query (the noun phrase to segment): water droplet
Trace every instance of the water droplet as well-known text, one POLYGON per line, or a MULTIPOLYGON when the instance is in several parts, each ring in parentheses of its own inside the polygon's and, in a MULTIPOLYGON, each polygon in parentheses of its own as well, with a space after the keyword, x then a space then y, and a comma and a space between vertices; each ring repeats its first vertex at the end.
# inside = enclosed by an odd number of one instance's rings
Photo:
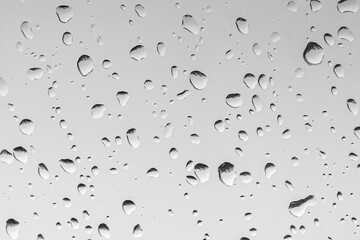
POLYGON ((218 172, 220 181, 227 186, 233 186, 234 183, 236 178, 236 173, 234 169, 234 165, 228 162, 223 162, 218 168, 218 172))
POLYGON ((243 141, 247 141, 248 139, 249 138, 247 133, 245 132, 247 131, 241 130, 238 132, 238 135, 239 139, 243 141))
POLYGON ((239 174, 240 178, 240 179, 243 183, 247 183, 246 184, 251 182, 253 178, 250 172, 243 172, 239 174))
POLYGON ((142 45, 138 45, 134 47, 130 50, 129 54, 131 58, 137 61, 140 61, 147 57, 147 54, 144 46, 142 45))
POLYGON ((214 128, 219 132, 221 133, 225 131, 225 124, 223 120, 217 120, 214 124, 214 128))
POLYGON ((146 17, 146 13, 145 8, 140 4, 136 4, 138 5, 135 5, 134 9, 138 16, 142 18, 145 18, 146 17))
POLYGON ((130 200, 125 200, 122 205, 122 208, 125 214, 129 215, 136 210, 136 206, 134 202, 130 200))
POLYGON ((102 64, 102 67, 105 69, 109 69, 112 65, 111 61, 107 59, 105 59, 102 64))
POLYGON ((316 204, 316 200, 314 196, 312 195, 310 195, 307 197, 306 198, 291 202, 288 208, 290 213, 294 216, 296 217, 300 217, 304 215, 308 206, 313 206, 316 204))
POLYGON ((199 163, 194 166, 194 172, 196 176, 199 180, 201 183, 205 183, 205 182, 209 181, 210 175, 210 170, 208 166, 204 164, 200 163, 199 163))
POLYGON ((196 35, 197 34, 199 33, 200 29, 200 28, 197 22, 193 16, 187 14, 182 17, 182 27, 191 33, 196 35))
POLYGON ((337 33, 338 38, 348 41, 353 41, 355 37, 354 36, 350 29, 347 27, 344 26, 340 27, 337 33))
POLYGON ((244 35, 249 33, 249 24, 247 20, 244 18, 240 17, 238 18, 237 18, 235 23, 237 28, 240 33, 244 34, 244 35))
POLYGON ((291 138, 292 134, 291 130, 289 129, 287 129, 283 131, 282 136, 284 139, 287 139, 291 138))
POLYGON ((123 107, 125 107, 127 103, 130 98, 130 96, 128 92, 124 91, 119 91, 116 96, 120 105, 123 107))
POLYGON ((22 33, 26 39, 33 39, 34 37, 34 36, 30 23, 27 21, 25 21, 21 24, 20 29, 22 33))
POLYGON ((298 8, 298 7, 295 1, 291 0, 292 1, 289 1, 287 5, 287 9, 292 12, 297 12, 298 8))
POLYGON ((340 0, 337 4, 337 8, 340 13, 355 13, 357 12, 359 8, 359 4, 358 0, 340 0))
POLYGON ((250 89, 254 89, 256 86, 257 82, 254 74, 250 73, 249 73, 245 74, 245 75, 243 79, 243 81, 248 88, 250 89))
POLYGON ((322 47, 318 44, 315 42, 308 42, 308 43, 303 53, 303 57, 306 63, 311 66, 313 65, 317 65, 321 63, 324 57, 324 51, 322 47))
POLYGON ((26 75, 27 73, 27 75, 30 80, 38 80, 42 78, 44 74, 44 70, 40 68, 34 67, 35 68, 30 68, 28 69, 26 75))
POLYGON ((327 44, 330 46, 333 46, 335 43, 335 41, 332 35, 328 33, 327 33, 325 34, 324 35, 324 40, 326 43, 327 44))
POLYGON ((148 173, 146 173, 148 177, 153 178, 157 178, 159 177, 159 173, 157 169, 155 168, 151 168, 146 172, 148 173))
POLYGON ((48 179, 50 175, 48 170, 45 164, 44 163, 40 163, 38 166, 38 173, 40 177, 44 179, 48 179))
POLYGON ((66 173, 71 174, 75 172, 76 170, 76 166, 74 161, 69 159, 61 159, 60 161, 59 159, 59 163, 61 167, 66 173))
POLYGON ((62 37, 62 40, 65 45, 68 46, 72 45, 73 41, 73 37, 71 33, 69 32, 65 32, 62 37))
POLYGON ((347 100, 347 106, 350 112, 355 116, 359 115, 358 114, 358 107, 357 103, 353 98, 352 100, 351 98, 347 100))
POLYGON ((1 149, 0 156, 0 161, 4 162, 8 164, 11 164, 12 163, 14 159, 13 156, 8 150, 4 149, 2 151, 1 149))
POLYGON ((21 146, 20 146, 13 148, 13 154, 14 158, 20 162, 25 164, 28 160, 28 153, 26 149, 21 146))
POLYGON ((319 1, 321 0, 311 0, 310 3, 310 7, 313 12, 317 12, 317 11, 321 10, 322 6, 323 6, 321 2, 319 1))
POLYGON ((342 78, 345 77, 345 67, 344 69, 343 65, 339 64, 336 64, 333 69, 333 71, 338 78, 342 78))
POLYGON ((241 106, 243 101, 242 102, 242 98, 240 94, 241 93, 232 93, 227 95, 225 101, 227 105, 233 108, 237 108, 241 106))
POLYGON ((126 134, 129 145, 135 149, 139 147, 140 146, 140 142, 139 137, 137 133, 137 130, 134 128, 132 128, 128 130, 126 134))
POLYGON ((258 95, 254 95, 252 98, 252 102, 253 106, 257 112, 261 111, 262 109, 262 104, 260 99, 258 95))
POLYGON ((203 73, 199 71, 195 70, 190 73, 189 78, 190 82, 194 88, 198 90, 202 90, 206 87, 207 83, 208 80, 206 75, 203 73))
POLYGON ((360 139, 360 126, 358 126, 354 128, 354 133, 357 138, 360 139))
POLYGON ((142 228, 140 224, 138 224, 134 226, 133 230, 133 234, 134 238, 141 238, 143 236, 143 232, 142 228))
POLYGON ((77 67, 82 76, 84 77, 91 73, 92 72, 94 68, 94 64, 92 59, 87 55, 84 55, 80 56, 77 62, 77 67))
POLYGON ((8 94, 9 90, 9 84, 4 79, 0 77, 0 95, 1 97, 5 97, 8 94))
POLYGON ((95 104, 91 109, 91 115, 93 119, 98 119, 102 118, 106 109, 105 105, 101 104, 95 104))
POLYGON ((168 138, 172 135, 173 128, 174 130, 174 125, 171 123, 167 123, 164 127, 164 135, 167 139, 168 138))
POLYGON ((276 172, 276 168, 275 164, 271 163, 267 163, 265 166, 264 171, 265 171, 265 175, 267 179, 271 178, 274 173, 276 172))
POLYGON ((14 219, 11 218, 6 221, 6 231, 9 237, 14 240, 17 239, 18 239, 19 235, 20 225, 18 221, 14 219))
POLYGON ((157 45, 157 51, 160 56, 164 56, 166 52, 166 47, 164 43, 163 42, 159 42, 157 45))
POLYGON ((60 22, 65 23, 69 22, 72 18, 74 15, 71 7, 66 5, 61 5, 56 8, 56 13, 58 18, 60 22))
POLYGON ((32 135, 34 133, 34 129, 35 127, 33 122, 29 119, 24 119, 20 122, 19 126, 19 130, 25 135, 32 135))
POLYGON ((98 232, 100 236, 104 238, 109 239, 111 235, 110 233, 110 229, 108 227, 105 223, 100 223, 102 224, 99 224, 98 228, 98 232))
POLYGON ((179 153, 177 149, 175 148, 171 148, 169 152, 169 157, 173 159, 177 159, 179 157, 179 153))

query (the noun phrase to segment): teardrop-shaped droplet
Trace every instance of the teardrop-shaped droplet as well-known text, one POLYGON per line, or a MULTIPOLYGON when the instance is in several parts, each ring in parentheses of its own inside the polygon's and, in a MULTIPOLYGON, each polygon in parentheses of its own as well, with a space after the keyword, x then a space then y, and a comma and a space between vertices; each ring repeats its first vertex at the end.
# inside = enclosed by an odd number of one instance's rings
POLYGON ((129 54, 131 58, 137 61, 140 61, 147 57, 147 54, 144 46, 142 45, 138 45, 134 47, 130 50, 129 54))
POLYGON ((208 80, 206 75, 203 73, 197 70, 190 72, 189 78, 190 82, 194 88, 198 90, 202 90, 206 87, 207 83, 208 80))
POLYGON ((268 179, 272 177, 272 175, 276 172, 276 168, 275 164, 271 163, 268 163, 266 164, 264 169, 266 178, 268 178, 268 179))
POLYGON ((306 210, 309 206, 313 206, 316 204, 316 200, 314 196, 313 195, 309 195, 308 197, 291 202, 288 208, 290 213, 294 216, 296 217, 300 217, 304 215, 306 211, 306 210))
POLYGON ((262 110, 262 104, 260 99, 258 95, 254 95, 252 98, 252 102, 254 109, 258 112, 262 110))
POLYGON ((233 186, 234 183, 236 178, 236 173, 234 169, 234 165, 228 162, 223 162, 218 168, 218 172, 220 181, 227 186, 233 186))
POLYGON ((340 64, 336 64, 333 69, 333 71, 338 78, 342 78, 345 77, 345 70, 344 66, 340 64))
POLYGON ((67 173, 71 174, 75 172, 76 170, 76 166, 74 161, 70 159, 60 159, 59 162, 60 165, 63 170, 67 173))
POLYGON ((315 42, 308 42, 306 47, 303 53, 303 57, 306 63, 311 66, 321 64, 322 61, 324 57, 324 51, 322 47, 318 44, 315 42))
POLYGON ((139 147, 140 146, 140 142, 139 137, 137 133, 137 130, 134 128, 132 128, 128 130, 126 134, 129 145, 135 149, 139 147))
POLYGON ((104 238, 109 239, 110 237, 111 236, 109 227, 104 223, 100 223, 102 224, 99 224, 98 228, 98 232, 100 236, 104 238))
POLYGON ((243 101, 242 102, 242 98, 240 93, 232 93, 227 95, 225 101, 227 105, 233 108, 237 108, 241 106, 243 101))
POLYGON ((204 164, 200 163, 197 163, 194 167, 194 172, 196 176, 199 180, 201 183, 205 183, 205 182, 209 181, 210 177, 210 170, 208 166, 204 164))
POLYGON ((22 33, 26 39, 33 39, 34 37, 33 31, 29 22, 27 21, 25 21, 21 24, 20 29, 22 33))
POLYGON ((135 5, 134 9, 138 16, 142 18, 145 18, 146 16, 146 12, 144 6, 140 4, 136 4, 138 5, 135 5))
POLYGON ((87 76, 89 74, 93 71, 94 67, 94 65, 93 61, 90 56, 86 55, 81 55, 83 56, 80 56, 77 62, 77 66, 78 70, 83 77, 87 76))
POLYGON ((249 33, 249 24, 247 20, 244 18, 240 17, 238 18, 237 18, 235 23, 237 28, 240 33, 244 34, 244 35, 249 33))
POLYGON ((200 29, 199 25, 198 24, 194 17, 191 15, 187 14, 182 17, 182 27, 191 33, 196 35, 197 34, 199 33, 200 29))
POLYGON ((0 77, 0 95, 1 97, 5 97, 8 94, 9 90, 9 84, 4 79, 0 77))
POLYGON ((355 116, 359 115, 358 114, 358 107, 357 102, 353 99, 348 99, 347 102, 347 106, 350 112, 355 116))
POLYGON ((56 13, 60 22, 62 23, 66 23, 70 21, 74 15, 71 7, 66 5, 61 5, 56 8, 56 13))
POLYGON ((129 215, 136 210, 136 206, 134 202, 130 200, 125 200, 122 205, 122 208, 125 214, 129 215))
POLYGON ((130 98, 130 96, 128 92, 124 91, 119 91, 116 96, 120 105, 123 107, 125 107, 130 98))
POLYGON ((337 8, 340 13, 355 13, 357 12, 359 8, 359 4, 358 0, 339 0, 337 4, 337 8))
POLYGON ((35 127, 33 121, 32 121, 29 119, 24 119, 20 122, 19 126, 19 130, 22 131, 20 132, 26 135, 32 135, 34 132, 35 127))
POLYGON ((106 109, 105 105, 103 104, 95 104, 91 109, 91 115, 93 119, 98 119, 102 118, 106 109))
POLYGON ((19 235, 20 225, 18 221, 12 218, 11 218, 6 221, 6 226, 5 228, 7 233, 10 238, 14 240, 18 239, 19 235))
POLYGON ((45 164, 44 163, 40 163, 38 166, 38 173, 40 177, 44 179, 48 179, 50 175, 48 170, 45 164))

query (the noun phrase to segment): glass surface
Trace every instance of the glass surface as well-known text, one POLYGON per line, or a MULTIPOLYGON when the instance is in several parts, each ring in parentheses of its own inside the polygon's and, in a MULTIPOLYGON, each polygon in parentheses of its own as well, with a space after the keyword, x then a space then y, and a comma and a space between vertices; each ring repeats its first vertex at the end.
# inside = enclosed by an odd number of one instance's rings
POLYGON ((360 195, 360 166, 358 158, 360 151, 360 27, 360 0, 214 0, 156 1, 80 0, 74 1, 20 0, 0 0, 0 7, 0 199, 0 239, 28 240, 101 239, 195 239, 253 240, 260 239, 359 239, 360 195))

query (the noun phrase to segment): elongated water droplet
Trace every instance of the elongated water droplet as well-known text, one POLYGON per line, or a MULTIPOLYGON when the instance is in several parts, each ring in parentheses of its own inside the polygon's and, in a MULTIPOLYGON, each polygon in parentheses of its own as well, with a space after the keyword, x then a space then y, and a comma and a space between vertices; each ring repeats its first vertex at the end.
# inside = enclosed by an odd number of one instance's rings
POLYGON ((72 45, 73 41, 73 37, 71 33, 69 32, 65 32, 62 37, 62 40, 65 45, 68 46, 72 45))
POLYGON ((44 163, 40 163, 38 166, 38 173, 40 177, 44 179, 48 179, 50 175, 48 170, 45 164, 44 163))
POLYGON ((111 236, 109 227, 104 223, 100 223, 102 224, 99 224, 98 228, 98 232, 100 236, 104 238, 109 239, 110 237, 111 236))
POLYGON ((242 98, 240 94, 241 93, 232 93, 227 95, 225 101, 227 105, 233 108, 237 108, 241 106, 243 101, 242 102, 242 98))
POLYGON ((189 78, 190 82, 194 88, 198 90, 202 90, 206 87, 207 83, 208 80, 206 75, 203 73, 199 71, 195 70, 190 73, 189 78))
POLYGON ((266 178, 268 178, 268 179, 272 177, 272 175, 276 172, 276 168, 275 164, 271 163, 268 163, 266 164, 264 169, 266 178))
POLYGON ((324 57, 324 51, 322 47, 318 44, 315 42, 308 42, 306 47, 303 53, 303 57, 306 63, 311 66, 321 64, 322 61, 324 57))
POLYGON ((116 96, 120 105, 123 107, 125 107, 130 98, 130 96, 128 92, 124 91, 119 91, 116 96))
POLYGON ((25 21, 21 24, 20 29, 22 33, 26 39, 33 39, 34 37, 34 36, 30 23, 27 21, 25 21))
POLYGON ((198 24, 194 17, 191 15, 187 14, 182 17, 182 27, 191 33, 196 35, 197 34, 199 33, 200 29, 199 25, 198 24))
POLYGON ((71 7, 66 5, 61 5, 56 8, 56 13, 58 18, 61 23, 66 23, 70 21, 74 15, 71 7))
POLYGON ((327 44, 330 46, 333 46, 335 43, 335 41, 332 35, 328 33, 327 33, 325 34, 324 35, 324 40, 326 43, 327 44))
POLYGON ((288 208, 290 213, 294 216, 296 217, 300 217, 304 215, 306 211, 306 210, 309 206, 313 206, 316 204, 316 200, 314 196, 312 195, 310 195, 307 197, 306 198, 291 202, 288 208))
POLYGON ((358 126, 354 128, 354 133, 357 138, 360 139, 360 126, 358 126))
POLYGON ((132 128, 128 130, 126 134, 129 145, 135 149, 139 147, 140 146, 140 142, 139 137, 137 133, 137 130, 134 128, 132 128))
POLYGON ((18 221, 14 219, 11 218, 6 221, 6 231, 9 237, 14 240, 17 239, 18 239, 19 235, 20 225, 18 221))
POLYGON ((260 99, 258 95, 254 95, 252 98, 252 102, 253 106, 257 112, 261 111, 262 109, 262 104, 260 99))
POLYGON ((81 55, 77 61, 77 66, 78 70, 83 77, 87 76, 89 74, 93 71, 94 67, 94 65, 93 61, 90 56, 86 55, 81 55))
POLYGON ((157 51, 160 56, 164 56, 166 52, 166 47, 164 43, 163 42, 159 42, 157 45, 157 51))
POLYGON ((142 6, 144 5, 138 4, 136 5, 135 5, 134 9, 138 16, 142 18, 145 18, 146 16, 146 12, 144 7, 142 6))
POLYGON ((59 162, 60 165, 63 170, 67 173, 71 174, 75 172, 76 170, 76 166, 74 161, 70 159, 60 159, 59 162))
POLYGON ((236 173, 234 169, 234 165, 228 162, 223 162, 218 168, 218 172, 220 181, 227 186, 233 186, 234 183, 236 178, 236 173))
POLYGON ((244 18, 240 17, 238 18, 237 18, 235 23, 237 28, 240 33, 244 34, 244 35, 249 33, 249 24, 247 20, 244 18))
POLYGON ((347 102, 347 106, 350 112, 355 116, 359 115, 358 114, 358 107, 357 102, 353 99, 348 99, 347 102))
POLYGON ((11 164, 12 163, 14 159, 13 156, 8 150, 4 149, 2 151, 1 149, 0 156, 0 161, 4 162, 8 164, 11 164))
POLYGON ((24 164, 27 163, 28 159, 28 153, 26 149, 21 146, 20 146, 13 148, 13 155, 16 160, 24 164))

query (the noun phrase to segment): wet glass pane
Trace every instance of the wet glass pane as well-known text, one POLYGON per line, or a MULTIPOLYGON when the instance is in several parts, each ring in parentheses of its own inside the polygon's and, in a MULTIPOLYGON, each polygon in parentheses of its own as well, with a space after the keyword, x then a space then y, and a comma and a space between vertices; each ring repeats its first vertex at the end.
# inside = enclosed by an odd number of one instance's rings
POLYGON ((76 1, 16 0, 1 0, 0 5, 0 192, 0 239, 39 240, 62 239, 80 240, 85 239, 207 239, 249 240, 264 239, 359 239, 360 195, 360 116, 359 112, 360 94, 360 0, 212 0, 156 1, 80 0, 76 1))

